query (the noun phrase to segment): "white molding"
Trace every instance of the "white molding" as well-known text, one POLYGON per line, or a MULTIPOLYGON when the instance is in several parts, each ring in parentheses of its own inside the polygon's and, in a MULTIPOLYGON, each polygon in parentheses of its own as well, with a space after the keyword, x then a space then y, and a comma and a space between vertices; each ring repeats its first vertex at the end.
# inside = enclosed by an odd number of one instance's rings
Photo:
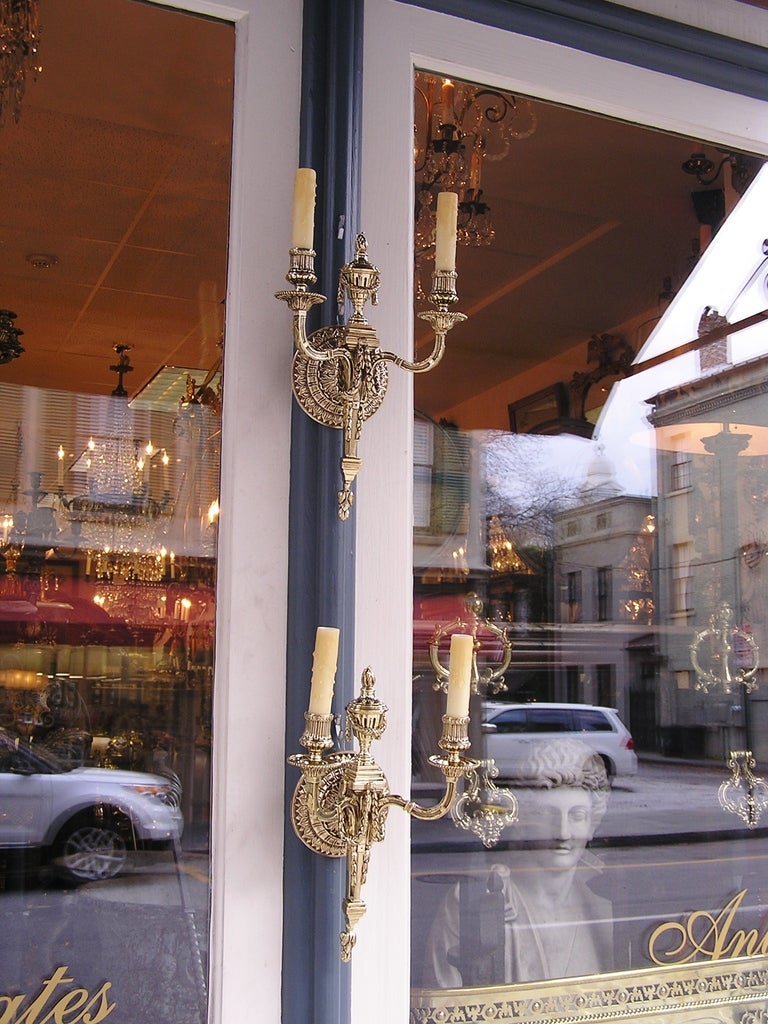
MULTIPOLYGON (((559 46, 387 0, 366 0, 363 108, 362 221, 354 230, 365 230, 372 259, 382 271, 381 304, 371 313, 384 347, 408 355, 412 342, 411 297, 413 183, 412 178, 412 68, 421 65, 460 77, 747 150, 768 153, 768 104, 559 46)), ((357 497, 357 646, 359 666, 371 664, 379 682, 379 693, 390 708, 388 729, 378 751, 395 790, 403 793, 410 775, 411 636, 412 632, 411 511, 412 382, 405 373, 393 368, 389 393, 380 411, 364 426, 361 447, 363 462, 357 497)), ((388 1024, 407 1021, 410 960, 409 933, 409 830, 401 812, 394 808, 387 826, 387 839, 373 852, 366 895, 370 910, 361 923, 353 963, 353 1024, 388 1024)))
POLYGON ((285 675, 290 434, 290 321, 284 306, 272 296, 284 283, 288 255, 293 171, 297 167, 302 16, 302 0, 243 0, 236 6, 211 0, 173 0, 168 6, 233 22, 236 34, 234 133, 226 323, 221 503, 217 576, 216 645, 213 727, 212 911, 209 1022, 217 1024, 247 1019, 255 1013, 264 1020, 279 1021, 281 1013, 285 675))

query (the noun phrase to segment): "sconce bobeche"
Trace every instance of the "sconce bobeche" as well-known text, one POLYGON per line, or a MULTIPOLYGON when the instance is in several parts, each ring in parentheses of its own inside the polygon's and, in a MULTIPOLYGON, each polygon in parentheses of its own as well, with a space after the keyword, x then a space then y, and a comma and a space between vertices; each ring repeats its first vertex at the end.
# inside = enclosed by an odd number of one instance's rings
POLYGON ((357 452, 362 425, 382 405, 388 386, 388 362, 414 373, 428 372, 439 363, 444 353, 447 331, 467 317, 449 309, 457 300, 455 262, 458 196, 450 191, 438 196, 438 223, 436 241, 436 264, 430 301, 436 308, 417 314, 431 324, 436 336, 432 351, 424 360, 411 361, 380 348, 375 329, 362 314, 367 301, 377 304, 380 272, 368 259, 365 235, 357 234, 354 259, 342 267, 339 275, 338 304, 342 303, 346 294, 354 309, 345 325, 323 327, 307 336, 306 315, 313 306, 325 301, 325 296, 308 290, 316 281, 313 244, 314 172, 302 167, 297 174, 294 208, 293 246, 290 250, 290 268, 286 278, 295 288, 275 293, 277 298, 287 303, 293 314, 294 355, 292 377, 293 392, 302 409, 316 422, 343 431, 343 453, 340 465, 344 485, 338 495, 338 518, 348 519, 354 498, 351 488, 362 464, 357 452))
POLYGON ((436 820, 448 814, 454 801, 459 778, 478 768, 479 762, 462 755, 470 745, 468 707, 473 637, 456 633, 452 639, 451 676, 447 707, 439 746, 447 756, 432 755, 430 762, 441 770, 447 783, 441 801, 427 808, 390 792, 386 776, 369 751, 373 740, 380 739, 385 730, 387 707, 375 696, 375 679, 369 667, 362 673, 361 694, 346 706, 346 740, 354 739, 360 749, 329 751, 334 744, 331 734, 333 719, 330 709, 339 631, 320 627, 316 642, 309 711, 305 715, 305 729, 299 741, 309 753, 291 755, 287 760, 301 770, 302 776, 294 792, 291 808, 292 825, 299 838, 311 851, 329 857, 347 857, 347 882, 343 908, 346 926, 341 935, 341 960, 349 962, 355 942, 355 928, 367 908, 360 894, 366 879, 372 844, 384 840, 385 821, 390 806, 398 806, 415 819, 436 820))

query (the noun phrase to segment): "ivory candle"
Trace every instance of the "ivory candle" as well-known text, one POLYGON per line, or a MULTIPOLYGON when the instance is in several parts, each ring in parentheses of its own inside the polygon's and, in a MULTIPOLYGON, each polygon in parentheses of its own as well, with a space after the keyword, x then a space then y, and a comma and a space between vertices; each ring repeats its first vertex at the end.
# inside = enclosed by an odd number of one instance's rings
POLYGON ((316 639, 313 657, 313 665, 308 713, 319 715, 327 715, 331 713, 331 707, 337 663, 340 632, 338 628, 319 626, 316 632, 316 639))
POLYGON ((435 272, 455 272, 456 245, 457 241, 457 227, 458 195, 453 192, 440 192, 437 199, 435 249, 435 272))
POLYGON ((474 644, 474 640, 471 635, 456 633, 451 636, 447 703, 446 714, 451 717, 463 718, 468 715, 474 644))
POLYGON ((298 168, 295 172, 293 202, 292 237, 292 248, 313 249, 316 178, 316 172, 310 168, 298 168))

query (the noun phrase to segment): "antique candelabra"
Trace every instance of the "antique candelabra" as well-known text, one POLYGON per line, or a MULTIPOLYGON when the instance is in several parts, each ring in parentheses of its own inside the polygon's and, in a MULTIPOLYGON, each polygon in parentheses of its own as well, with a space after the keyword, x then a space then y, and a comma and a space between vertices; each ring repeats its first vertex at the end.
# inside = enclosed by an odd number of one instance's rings
POLYGON ((309 706, 300 742, 309 753, 290 755, 288 761, 303 773, 292 798, 291 815, 294 831, 311 851, 329 857, 347 857, 346 893, 343 903, 345 927, 341 935, 341 959, 349 962, 355 942, 355 927, 367 908, 360 895, 367 875, 372 845, 384 839, 386 816, 391 806, 397 806, 413 817, 423 820, 437 820, 450 811, 460 778, 477 768, 478 762, 463 755, 471 743, 468 738, 470 677, 473 637, 456 633, 452 638, 451 677, 440 745, 446 756, 434 755, 429 759, 445 776, 445 793, 435 805, 425 807, 390 792, 386 776, 369 751, 373 740, 380 739, 385 729, 387 708, 375 695, 375 679, 369 667, 362 674, 361 694, 346 706, 346 740, 354 738, 359 749, 329 751, 333 746, 331 705, 338 647, 338 630, 320 626, 317 632, 309 706))
POLYGON ((435 269, 430 300, 434 308, 418 314, 432 325, 435 335, 434 347, 426 358, 414 362, 380 348, 375 329, 362 313, 368 301, 377 304, 380 272, 368 259, 365 235, 357 234, 354 259, 342 267, 339 278, 338 304, 348 298, 354 310, 344 325, 323 327, 308 336, 306 325, 307 314, 314 305, 325 302, 325 296, 308 290, 316 281, 313 244, 314 224, 315 172, 307 168, 298 169, 294 194, 292 246, 290 250, 290 268, 286 277, 294 289, 277 292, 275 297, 286 302, 293 314, 294 356, 292 374, 293 393, 303 410, 318 423, 343 431, 343 453, 340 463, 343 485, 338 494, 338 516, 347 520, 354 500, 352 486, 362 464, 357 452, 362 425, 381 406, 388 387, 388 362, 414 373, 428 372, 440 362, 444 352, 447 332, 466 316, 449 310, 457 302, 455 262, 458 195, 449 191, 438 196, 435 269))

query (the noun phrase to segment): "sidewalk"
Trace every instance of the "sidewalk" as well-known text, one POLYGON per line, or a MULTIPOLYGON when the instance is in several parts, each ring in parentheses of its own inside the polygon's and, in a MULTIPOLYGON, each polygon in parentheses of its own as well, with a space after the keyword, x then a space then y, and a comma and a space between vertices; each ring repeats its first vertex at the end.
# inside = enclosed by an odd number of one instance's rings
MULTIPOLYGON (((695 763, 652 757, 642 758, 637 776, 616 780, 609 795, 607 810, 592 842, 593 846, 635 845, 643 843, 697 842, 768 835, 768 813, 757 828, 750 830, 738 816, 723 809, 718 800, 719 786, 731 776, 725 766, 695 763)), ((449 816, 437 822, 412 821, 412 848, 419 853, 438 852, 449 847, 452 852, 474 851, 482 844, 472 833, 458 827, 449 816)), ((430 790, 430 796, 414 794, 420 802, 429 803, 436 799, 435 790, 430 790)), ((502 833, 500 845, 513 839, 513 825, 502 833)))

